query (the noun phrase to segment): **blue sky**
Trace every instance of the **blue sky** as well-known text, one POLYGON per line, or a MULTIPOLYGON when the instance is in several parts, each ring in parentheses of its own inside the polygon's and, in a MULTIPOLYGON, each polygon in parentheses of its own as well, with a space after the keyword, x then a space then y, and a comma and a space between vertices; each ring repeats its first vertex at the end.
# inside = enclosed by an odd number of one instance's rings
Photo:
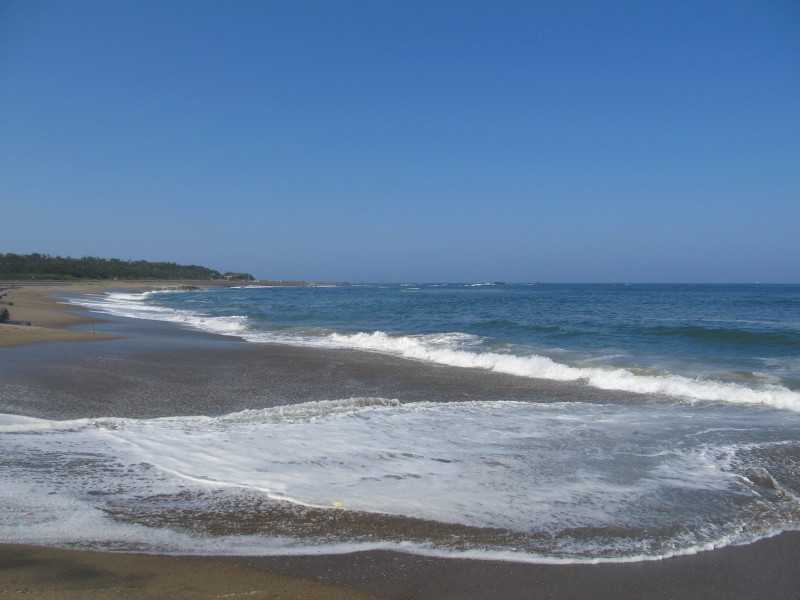
POLYGON ((225 269, 247 269, 262 277, 364 280, 667 281, 800 281, 800 5, 795 2, 409 2, 49 2, 0 0, 0 250, 200 262, 225 269))

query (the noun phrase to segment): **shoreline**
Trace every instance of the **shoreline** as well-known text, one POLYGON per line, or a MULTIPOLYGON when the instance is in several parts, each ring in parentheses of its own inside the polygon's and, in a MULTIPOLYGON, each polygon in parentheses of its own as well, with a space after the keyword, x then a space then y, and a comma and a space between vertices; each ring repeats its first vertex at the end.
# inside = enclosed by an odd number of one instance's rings
MULTIPOLYGON (((766 598, 796 600, 800 584, 800 533, 787 532, 746 545, 734 546, 658 560, 623 563, 549 565, 461 558, 440 558, 378 550, 346 554, 258 557, 147 555, 0 544, 0 596, 24 590, 29 598, 111 598, 123 593, 128 598, 190 598, 251 597, 433 599, 496 598, 604 598, 620 600, 639 598, 766 598)), ((7 365, 0 364, 0 402, 4 383, 16 390, 29 390, 16 406, 2 403, 0 411, 52 418, 73 418, 83 416, 170 416, 178 414, 210 414, 346 395, 389 395, 415 402, 433 395, 452 400, 483 396, 489 391, 511 398, 538 394, 550 400, 625 402, 625 394, 587 388, 583 386, 415 363, 400 358, 356 351, 315 349, 241 343, 235 338, 190 331, 172 324, 115 318, 95 320, 49 297, 59 293, 90 293, 111 289, 155 289, 181 282, 157 282, 150 288, 139 282, 110 282, 106 285, 31 286, 30 298, 44 303, 53 313, 49 329, 81 334, 86 332, 60 328, 98 324, 97 344, 84 344, 81 337, 65 339, 59 344, 39 344, 0 349, 7 365), (158 393, 159 403, 147 401, 158 393)))
POLYGON ((8 307, 13 321, 29 322, 31 325, 0 323, 0 347, 18 346, 34 343, 53 342, 109 340, 114 336, 92 330, 76 330, 75 326, 101 324, 105 319, 89 316, 87 312, 59 301, 55 297, 60 294, 78 294, 101 293, 112 289, 123 290, 147 290, 176 288, 181 286, 228 287, 232 282, 181 280, 146 280, 134 281, 112 280, 86 280, 88 281, 66 282, 22 282, 16 281, 0 282, 0 309, 8 307))
POLYGON ((672 600, 720 600, 743 599, 797 600, 800 578, 796 565, 800 559, 800 533, 790 532, 743 546, 732 546, 693 555, 646 562, 593 565, 544 565, 458 558, 437 558, 379 550, 342 554, 286 556, 186 556, 107 552, 0 543, 0 595, 16 593, 39 600, 112 599, 121 593, 129 599, 176 598, 229 598, 366 599, 404 600, 411 598, 426 600, 565 598, 572 600, 672 600))
POLYGON ((61 600, 100 600, 120 598, 141 599, 169 598, 173 599, 278 598, 305 600, 378 600, 379 596, 356 590, 349 586, 326 583, 305 577, 283 574, 259 567, 250 559, 233 560, 211 557, 184 557, 87 551, 0 543, 0 597, 21 596, 34 599, 61 600))

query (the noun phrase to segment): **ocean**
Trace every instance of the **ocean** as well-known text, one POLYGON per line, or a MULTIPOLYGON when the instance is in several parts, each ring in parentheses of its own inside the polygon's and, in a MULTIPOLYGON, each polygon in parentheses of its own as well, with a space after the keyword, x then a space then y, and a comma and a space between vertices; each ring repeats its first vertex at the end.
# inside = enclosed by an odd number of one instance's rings
POLYGON ((553 399, 545 392, 511 400, 499 393, 464 401, 435 397, 410 403, 401 397, 341 397, 225 414, 145 419, 99 418, 59 421, 0 414, 0 538, 45 543, 75 543, 91 547, 184 553, 255 554, 321 553, 383 548, 435 555, 557 563, 649 560, 744 543, 800 527, 800 285, 566 285, 485 283, 373 284, 290 287, 247 286, 204 290, 98 294, 70 300, 92 311, 127 318, 157 320, 259 343, 383 353, 411 361, 581 386, 580 400, 553 399), (306 523, 346 514, 376 526, 303 527, 306 523), (297 526, 275 526, 278 517, 297 526), (199 526, 217 520, 227 526, 199 526))

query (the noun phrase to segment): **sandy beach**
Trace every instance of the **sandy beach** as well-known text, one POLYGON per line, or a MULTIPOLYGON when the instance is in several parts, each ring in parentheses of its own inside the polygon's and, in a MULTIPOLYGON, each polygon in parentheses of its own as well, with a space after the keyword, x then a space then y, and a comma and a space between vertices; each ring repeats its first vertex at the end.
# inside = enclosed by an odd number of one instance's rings
POLYGON ((55 296, 65 294, 98 293, 111 289, 130 290, 144 290, 173 288, 190 285, 201 285, 208 287, 215 285, 230 285, 222 282, 170 281, 103 281, 25 283, 21 282, 0 282, 0 309, 7 308, 10 312, 11 320, 29 322, 29 325, 0 324, 0 346, 14 346, 37 342, 58 341, 93 341, 110 338, 108 334, 99 333, 90 328, 79 331, 71 328, 77 325, 90 325, 99 321, 71 308, 56 299, 55 296))
MULTIPOLYGON (((0 347, 0 412, 52 419, 109 416, 141 418, 178 415, 215 414, 335 397, 380 395, 414 402, 434 395, 445 400, 480 398, 490 391, 511 399, 537 393, 552 399, 625 402, 625 394, 590 390, 584 386, 417 363, 371 353, 241 343, 235 339, 185 330, 170 324, 112 318, 99 321, 53 299, 53 295, 99 292, 110 287, 144 289, 165 284, 106 282, 64 286, 34 286, 14 289, 7 298, 14 302, 13 318, 32 321, 42 333, 26 339, 15 332, 25 326, 0 326, 0 347), (30 345, 23 342, 57 341, 30 345)), ((97 552, 6 544, 0 547, 0 597, 61 598, 349 598, 434 599, 533 598, 776 599, 797 600, 800 583, 800 534, 788 533, 759 542, 665 560, 622 564, 556 566, 477 560, 435 558, 382 551, 334 555, 270 557, 184 557, 97 552)), ((307 527, 359 528, 359 535, 380 533, 383 528, 413 536, 416 528, 429 535, 432 525, 410 520, 320 519, 320 515, 300 514, 307 527)), ((279 509, 261 517, 258 531, 280 532, 285 516, 279 509)), ((201 514, 205 528, 230 527, 230 522, 215 523, 201 514)))
POLYGON ((395 600, 532 599, 685 600, 796 600, 800 582, 797 566, 800 555, 800 534, 788 534, 742 547, 732 547, 688 557, 660 561, 617 565, 551 566, 482 561, 439 559, 385 552, 372 552, 344 555, 293 557, 182 557, 94 552, 14 545, 0 545, 0 597, 69 600, 125 598, 148 600, 157 598, 354 599, 381 598, 395 600))
POLYGON ((15 287, 11 284, 0 286, 0 294, 4 294, 1 300, 3 308, 9 309, 12 320, 30 322, 30 325, 0 324, 0 346, 12 346, 36 342, 99 339, 107 336, 93 334, 91 331, 73 331, 66 327, 83 323, 92 323, 92 319, 67 310, 53 298, 52 294, 62 289, 89 289, 89 287, 50 285, 15 287))
POLYGON ((323 583, 312 579, 281 574, 261 567, 251 559, 234 560, 117 554, 53 549, 13 545, 0 545, 0 597, 64 600, 100 600, 117 598, 146 599, 170 598, 174 599, 271 598, 306 600, 366 600, 380 598, 347 586, 323 583))

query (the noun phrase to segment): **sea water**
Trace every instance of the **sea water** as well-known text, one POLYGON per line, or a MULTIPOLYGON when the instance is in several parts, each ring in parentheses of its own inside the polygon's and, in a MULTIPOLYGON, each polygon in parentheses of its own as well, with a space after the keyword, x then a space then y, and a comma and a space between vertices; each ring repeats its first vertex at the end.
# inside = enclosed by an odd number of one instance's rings
POLYGON ((410 360, 559 381, 620 393, 618 401, 553 402, 534 393, 526 403, 494 396, 471 402, 403 402, 402 398, 341 398, 214 416, 54 421, 0 415, 0 539, 169 552, 255 553, 330 552, 379 547, 424 553, 546 562, 637 560, 689 553, 753 540, 800 527, 800 286, 518 285, 484 283, 369 285, 325 287, 250 287, 177 292, 113 293, 74 300, 93 310, 123 317, 164 320, 257 343, 274 343, 386 353, 410 360), (421 529, 400 525, 375 537, 336 529, 324 535, 270 535, 257 527, 210 531, 187 522, 186 513, 213 520, 215 514, 257 516, 259 499, 302 511, 349 511, 366 519, 389 516, 429 524, 421 529))

